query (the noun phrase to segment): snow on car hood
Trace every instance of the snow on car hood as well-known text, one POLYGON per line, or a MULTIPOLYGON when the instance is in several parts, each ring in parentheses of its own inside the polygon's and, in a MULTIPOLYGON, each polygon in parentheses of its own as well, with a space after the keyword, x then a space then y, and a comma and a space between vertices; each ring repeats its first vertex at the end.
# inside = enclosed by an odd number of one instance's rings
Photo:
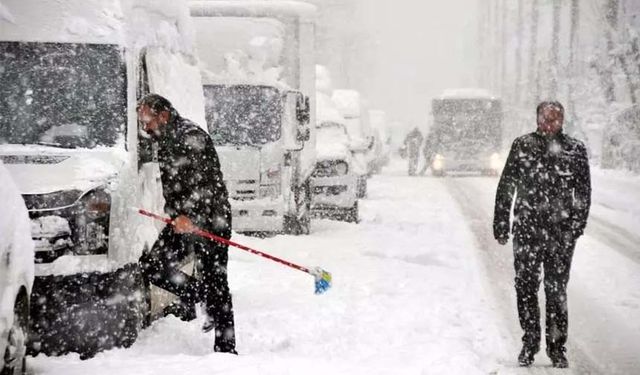
POLYGON ((334 125, 327 124, 327 126, 318 127, 316 144, 317 158, 319 160, 341 159, 346 160, 350 157, 351 153, 349 146, 349 138, 343 125, 338 124, 334 125))
POLYGON ((19 189, 22 194, 44 194, 58 191, 75 189, 84 191, 105 183, 113 178, 123 166, 125 161, 123 156, 106 148, 102 150, 70 150, 66 152, 59 150, 53 152, 49 149, 25 146, 20 148, 10 149, 3 148, 0 157, 9 171, 19 189))

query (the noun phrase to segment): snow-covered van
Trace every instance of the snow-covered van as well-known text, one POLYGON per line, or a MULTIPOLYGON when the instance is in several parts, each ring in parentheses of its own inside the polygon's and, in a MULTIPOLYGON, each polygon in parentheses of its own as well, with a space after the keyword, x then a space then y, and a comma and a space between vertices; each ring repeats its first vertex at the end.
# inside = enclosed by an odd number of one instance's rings
POLYGON ((0 163, 0 228, 0 352, 3 356, 0 362, 0 374, 22 374, 25 366, 26 348, 26 339, 28 330, 29 314, 29 298, 33 284, 34 268, 33 242, 30 233, 30 222, 24 202, 7 169, 0 163))
POLYGON ((160 227, 135 212, 136 206, 162 213, 163 202, 158 165, 149 141, 140 134, 136 113, 137 99, 152 91, 166 96, 182 115, 204 126, 204 98, 194 44, 194 35, 186 3, 176 1, 116 0, 2 0, 0 18, 0 154, 22 194, 31 217, 31 235, 35 242, 35 281, 32 294, 30 342, 32 351, 54 354, 76 351, 86 356, 115 345, 131 345, 143 323, 162 309, 169 296, 144 286, 137 262, 144 249, 152 245, 160 227))
POLYGON ((359 214, 357 193, 358 183, 358 176, 354 171, 354 162, 350 146, 351 142, 344 119, 333 105, 330 97, 319 91, 316 96, 317 100, 317 140, 316 144, 317 156, 317 161, 311 184, 313 193, 312 210, 315 216, 336 218, 351 222, 357 222, 359 214))
POLYGON ((484 174, 497 175, 504 162, 500 155, 502 142, 502 124, 503 114, 501 101, 483 89, 448 89, 439 97, 432 99, 433 124, 427 137, 427 147, 431 148, 430 152, 433 156, 431 163, 432 174, 442 176, 448 171, 471 172, 480 172, 484 174))
POLYGON ((363 100, 359 92, 355 90, 345 89, 338 89, 333 91, 332 96, 332 100, 339 112, 345 120, 345 122, 351 141, 350 148, 352 152, 354 160, 354 171, 358 177, 358 197, 362 198, 366 196, 367 188, 367 180, 373 172, 375 156, 375 140, 368 121, 368 112, 365 108, 363 100))
POLYGON ((221 166, 231 199, 234 230, 240 232, 283 232, 295 234, 309 234, 311 195, 310 180, 315 164, 315 122, 314 27, 315 7, 309 4, 286 1, 194 1, 189 3, 197 34, 198 54, 202 62, 207 124, 221 159, 221 166))

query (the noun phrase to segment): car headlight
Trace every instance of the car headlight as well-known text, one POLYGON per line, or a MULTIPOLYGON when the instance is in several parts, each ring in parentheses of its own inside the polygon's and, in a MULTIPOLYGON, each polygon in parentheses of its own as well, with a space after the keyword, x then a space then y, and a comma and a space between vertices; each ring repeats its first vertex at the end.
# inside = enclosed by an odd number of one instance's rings
POLYGON ((334 167, 334 169, 337 175, 346 175, 348 172, 348 166, 346 162, 337 162, 334 167))
POLYGON ((94 254, 105 254, 108 250, 109 222, 111 203, 111 198, 109 193, 102 189, 98 189, 91 192, 82 197, 75 211, 75 236, 77 240, 74 252, 79 255, 94 254))
POLYGON ((435 170, 439 170, 443 169, 444 165, 444 157, 440 154, 436 154, 434 157, 432 164, 432 168, 435 170))

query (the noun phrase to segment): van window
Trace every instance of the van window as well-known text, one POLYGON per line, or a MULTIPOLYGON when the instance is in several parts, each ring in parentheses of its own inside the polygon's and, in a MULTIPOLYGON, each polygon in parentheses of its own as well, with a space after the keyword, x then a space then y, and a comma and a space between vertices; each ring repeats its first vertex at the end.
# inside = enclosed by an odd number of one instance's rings
POLYGON ((116 45, 94 44, 18 42, 0 42, 0 129, 0 144, 42 144, 65 148, 113 146, 120 140, 125 140, 127 100, 126 91, 126 68, 122 49, 116 45))

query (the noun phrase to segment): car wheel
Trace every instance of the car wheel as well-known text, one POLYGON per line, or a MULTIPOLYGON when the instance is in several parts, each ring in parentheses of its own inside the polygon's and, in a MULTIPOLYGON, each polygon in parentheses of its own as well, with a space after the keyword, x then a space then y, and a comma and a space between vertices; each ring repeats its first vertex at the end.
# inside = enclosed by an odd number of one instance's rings
POLYGON ((26 370, 26 347, 29 311, 27 298, 23 296, 19 297, 14 308, 14 322, 9 332, 6 351, 5 349, 2 371, 0 375, 14 375, 25 374, 26 370))
POLYGON ((347 222, 358 223, 359 221, 359 210, 358 201, 356 201, 353 206, 352 208, 347 209, 347 211, 345 217, 345 221, 347 222))
POLYGON ((289 215, 285 216, 284 223, 284 233, 295 235, 306 235, 310 234, 310 228, 311 196, 311 190, 308 183, 301 189, 299 200, 300 199, 304 200, 299 204, 304 206, 304 214, 300 217, 289 215))

